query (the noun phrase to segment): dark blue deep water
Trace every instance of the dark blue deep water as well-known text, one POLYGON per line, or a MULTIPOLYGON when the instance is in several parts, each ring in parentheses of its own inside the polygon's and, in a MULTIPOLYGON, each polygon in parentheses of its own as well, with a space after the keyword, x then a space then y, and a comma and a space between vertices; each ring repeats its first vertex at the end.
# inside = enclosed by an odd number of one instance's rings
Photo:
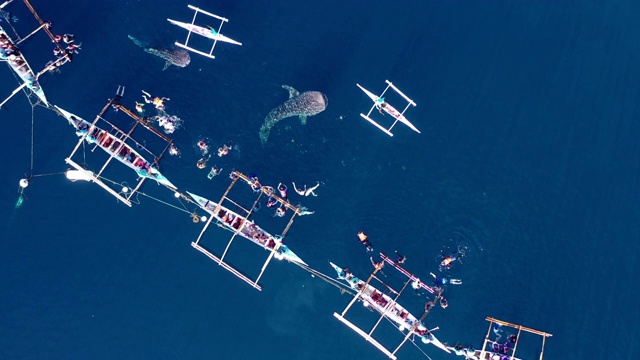
MULTIPOLYGON (((54 22, 54 33, 74 32, 83 49, 59 74, 46 74, 40 79, 50 102, 92 120, 120 84, 127 86, 124 103, 131 108, 142 90, 171 98, 167 110, 185 120, 184 128, 173 134, 183 156, 163 159, 162 170, 179 188, 218 200, 229 183, 226 175, 209 181, 204 170, 196 170, 196 140, 206 136, 215 148, 230 140, 236 147, 228 157, 211 159, 226 169, 258 174, 264 184, 321 182, 317 197, 291 197, 317 212, 296 220, 285 241, 314 268, 331 275, 329 259, 365 277, 372 267, 355 234, 366 230, 376 249, 390 254, 396 249, 408 255, 406 267, 425 279, 438 270, 438 254, 461 248, 466 256, 444 274, 463 279, 463 285, 446 289, 449 309, 437 309, 426 320, 442 341, 481 344, 489 315, 553 333, 544 352, 547 359, 633 359, 640 349, 636 327, 640 317, 633 293, 638 293, 640 149, 637 99, 640 94, 640 3, 632 1, 195 1, 191 3, 231 19, 222 32, 244 43, 242 48, 220 43, 215 61, 193 54, 189 67, 162 70, 163 61, 146 53, 127 39, 128 33, 152 44, 167 46, 186 35, 164 19, 190 20, 192 12, 179 1, 32 1, 41 16, 54 22), (399 126, 391 139, 357 116, 371 105, 355 82, 379 93, 388 78, 419 104, 406 114, 423 134, 399 126), (295 117, 276 124, 265 148, 257 135, 265 114, 288 98, 282 84, 326 93, 330 106, 303 126, 295 117)), ((33 177, 23 206, 15 209, 18 180, 30 171, 31 106, 21 93, 0 112, 4 143, 0 187, 0 359, 380 359, 384 356, 331 316, 346 305, 350 298, 291 264, 274 261, 264 274, 261 293, 235 278, 190 246, 202 227, 186 214, 143 196, 141 204, 128 209, 92 183, 72 183, 60 175, 33 177)), ((65 159, 78 141, 71 127, 49 110, 34 108, 34 175, 66 171, 65 159)), ((266 253, 240 239, 233 246, 230 261, 255 277, 266 253)), ((41 33, 21 45, 33 68, 40 69, 51 57, 51 42, 41 33)), ((16 29, 24 35, 37 25, 22 3, 17 0, 8 8, 20 18, 16 29)), ((170 192, 148 181, 141 191, 178 206, 170 192)), ((19 83, 4 64, 0 68, 1 98, 19 83)), ((521 358, 534 359, 541 348, 537 338, 523 339, 521 358)), ((401 302, 419 316, 425 299, 407 292, 401 302)), ((213 227, 206 235, 210 246, 220 248, 229 234, 213 227)), ((109 170, 112 178, 134 180, 130 170, 116 163, 109 170)), ((399 338, 385 322, 379 337, 391 348, 399 338)), ((358 308, 352 320, 367 327, 376 320, 358 308)), ((265 228, 283 229, 285 221, 261 214, 265 228)), ((403 360, 423 357, 410 343, 398 353, 403 360)), ((432 359, 456 359, 431 346, 423 347, 432 359)), ((397 287, 403 280, 387 268, 384 280, 397 287)), ((87 148, 87 163, 103 156, 87 148)))

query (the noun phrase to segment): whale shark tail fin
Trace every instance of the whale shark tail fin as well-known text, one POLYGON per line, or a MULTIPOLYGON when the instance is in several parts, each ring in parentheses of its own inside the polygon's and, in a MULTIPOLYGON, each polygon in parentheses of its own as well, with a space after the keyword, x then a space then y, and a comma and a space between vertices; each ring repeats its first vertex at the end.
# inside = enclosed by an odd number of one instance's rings
POLYGON ((128 38, 134 42, 137 46, 144 48, 146 47, 146 44, 142 42, 136 38, 130 35, 128 35, 128 38))
POLYGON ((299 115, 299 119, 300 119, 302 125, 306 125, 307 119, 307 115, 299 115))

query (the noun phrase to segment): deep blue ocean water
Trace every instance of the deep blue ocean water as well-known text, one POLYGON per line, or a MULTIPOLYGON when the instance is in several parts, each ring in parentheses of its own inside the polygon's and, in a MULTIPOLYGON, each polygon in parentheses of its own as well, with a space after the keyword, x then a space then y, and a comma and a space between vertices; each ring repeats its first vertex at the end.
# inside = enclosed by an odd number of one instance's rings
MULTIPOLYGON (((186 35, 164 19, 189 20, 192 14, 182 2, 116 1, 49 4, 33 0, 41 16, 54 22, 54 33, 73 32, 82 44, 81 54, 59 74, 42 76, 41 82, 51 102, 88 119, 95 117, 119 84, 128 86, 123 103, 132 107, 142 90, 171 98, 167 110, 185 119, 185 127, 173 135, 183 156, 163 159, 162 170, 179 188, 218 200, 230 182, 225 175, 208 181, 205 171, 197 170, 195 142, 205 136, 215 147, 231 140, 236 147, 228 157, 211 159, 223 168, 258 174, 264 184, 322 182, 316 198, 293 197, 317 213, 296 220, 286 239, 290 247, 315 269, 331 274, 328 259, 364 277, 372 267, 355 233, 366 230, 376 250, 408 254, 407 268, 425 278, 437 271, 440 251, 465 250, 465 258, 444 274, 463 279, 463 285, 446 289, 449 308, 432 312, 427 321, 442 341, 481 344, 490 316, 551 332, 545 359, 631 359, 640 349, 635 325, 640 319, 636 303, 639 245, 638 164, 639 27, 637 2, 379 1, 228 1, 191 3, 231 19, 222 32, 244 43, 242 47, 220 44, 214 61, 193 54, 189 67, 162 69, 162 60, 145 53, 126 38, 128 34, 155 45, 168 46, 186 35), (391 139, 357 116, 371 105, 355 85, 356 81, 375 92, 381 91, 388 78, 419 104, 406 114, 423 134, 398 126, 391 139), (265 114, 288 98, 282 84, 326 93, 330 106, 303 126, 294 117, 277 124, 265 148, 257 135, 265 114)), ((33 178, 23 207, 16 209, 18 179, 30 171, 31 109, 24 95, 18 95, 0 113, 5 143, 0 196, 0 359, 129 359, 384 358, 380 353, 331 316, 346 305, 350 298, 291 264, 273 261, 265 273, 260 293, 230 275, 189 245, 202 229, 185 214, 146 198, 132 209, 118 203, 94 184, 69 182, 61 175, 33 178)), ((64 159, 78 142, 71 128, 49 110, 34 108, 34 175, 66 171, 64 159)), ((239 240, 229 259, 249 274, 257 274, 266 253, 239 240)), ((49 40, 40 33, 21 48, 34 69, 51 59, 49 40)), ((20 18, 16 28, 23 34, 36 27, 21 1, 8 8, 20 18)), ((2 98, 18 84, 7 67, 0 71, 2 98)), ((532 360, 540 349, 538 339, 526 338, 520 356, 532 360)), ((175 204, 171 193, 149 181, 143 191, 175 204)), ((407 294, 401 303, 418 315, 426 299, 407 294)), ((211 227, 206 241, 218 248, 229 234, 211 227)), ((392 348, 399 335, 383 325, 379 335, 392 348)), ((410 343, 398 353, 401 359, 422 358, 410 343)), ((373 325, 374 317, 356 309, 354 322, 373 325)), ((265 228, 284 228, 284 221, 263 215, 265 228)), ((431 359, 456 358, 425 345, 431 359)), ((113 177, 131 177, 131 171, 114 163, 113 177)), ((403 280, 388 268, 386 281, 398 285, 403 280)))

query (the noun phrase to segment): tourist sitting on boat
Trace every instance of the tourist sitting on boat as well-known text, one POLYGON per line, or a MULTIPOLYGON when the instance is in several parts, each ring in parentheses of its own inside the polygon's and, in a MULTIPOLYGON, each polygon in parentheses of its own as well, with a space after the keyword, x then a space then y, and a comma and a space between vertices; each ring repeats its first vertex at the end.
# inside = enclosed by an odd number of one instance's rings
POLYGON ((279 192, 281 197, 286 200, 287 198, 287 190, 288 190, 286 185, 281 183, 279 183, 277 188, 279 192))
POLYGON ((316 190, 320 185, 319 181, 314 187, 307 189, 307 187, 308 186, 304 185, 304 188, 300 189, 297 188, 295 184, 295 183, 292 182, 292 183, 297 194, 301 195, 302 196, 306 196, 313 195, 314 197, 318 195, 314 192, 315 188, 316 190))
POLYGON ((442 278, 437 276, 433 273, 430 273, 431 275, 434 279, 434 283, 437 287, 441 287, 444 285, 448 284, 452 284, 457 285, 462 284, 462 281, 459 279, 455 279, 443 277, 442 278))
POLYGON ((402 255, 396 250, 395 252, 398 257, 397 258, 396 262, 397 264, 401 264, 405 263, 406 259, 406 257, 402 255))
POLYGON ((368 252, 372 252, 373 251, 373 247, 372 246, 368 240, 368 236, 363 232, 362 231, 357 234, 357 235, 360 241, 366 248, 366 249, 368 252))
POLYGON ((351 276, 352 278, 352 274, 348 268, 343 268, 339 274, 338 273, 338 278, 341 279, 347 279, 351 276))

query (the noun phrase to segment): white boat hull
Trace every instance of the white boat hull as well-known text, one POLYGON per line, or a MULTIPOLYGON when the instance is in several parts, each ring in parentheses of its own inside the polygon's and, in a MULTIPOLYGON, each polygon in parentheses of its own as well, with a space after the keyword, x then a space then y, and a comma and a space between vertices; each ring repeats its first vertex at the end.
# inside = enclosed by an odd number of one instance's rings
POLYGON ((182 22, 170 19, 167 19, 170 23, 197 34, 210 39, 242 46, 242 43, 241 43, 221 34, 214 31, 214 30, 203 27, 189 23, 182 22))
MULTIPOLYGON (((35 74, 22 54, 16 55, 12 61, 11 56, 5 58, 0 52, 0 59, 5 60, 13 70, 21 79, 32 92, 36 94, 41 101, 47 106, 49 106, 48 101, 39 83, 35 74)), ((6 32, 0 26, 0 38, 4 36, 11 42, 11 45, 17 49, 6 32)))

